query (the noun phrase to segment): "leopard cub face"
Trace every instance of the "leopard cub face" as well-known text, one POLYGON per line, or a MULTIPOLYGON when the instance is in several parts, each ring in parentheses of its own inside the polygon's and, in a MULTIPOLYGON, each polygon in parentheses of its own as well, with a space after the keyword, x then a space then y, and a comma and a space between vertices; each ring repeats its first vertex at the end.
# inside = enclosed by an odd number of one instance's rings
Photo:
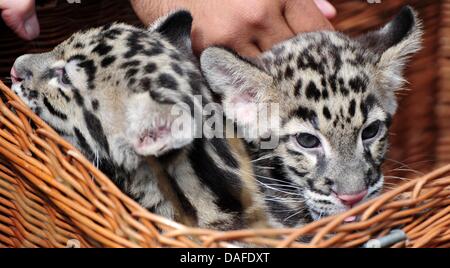
POLYGON ((379 194, 383 185, 383 175, 380 168, 388 146, 389 125, 397 107, 395 91, 401 87, 403 82, 402 72, 407 58, 419 49, 422 32, 421 25, 411 7, 405 7, 396 18, 381 29, 353 39, 337 32, 321 32, 301 34, 276 46, 256 59, 246 60, 231 51, 217 47, 207 49, 201 56, 202 72, 214 91, 222 96, 225 113, 246 128, 258 128, 257 120, 248 120, 249 114, 259 115, 260 110, 252 108, 255 103, 278 104, 279 110, 271 112, 279 114, 279 123, 271 128, 272 139, 275 135, 280 142, 269 152, 281 163, 282 171, 258 177, 265 190, 269 206, 284 219, 285 223, 293 225, 307 213, 314 219, 342 212, 379 194), (237 108, 241 112, 233 113, 237 108))

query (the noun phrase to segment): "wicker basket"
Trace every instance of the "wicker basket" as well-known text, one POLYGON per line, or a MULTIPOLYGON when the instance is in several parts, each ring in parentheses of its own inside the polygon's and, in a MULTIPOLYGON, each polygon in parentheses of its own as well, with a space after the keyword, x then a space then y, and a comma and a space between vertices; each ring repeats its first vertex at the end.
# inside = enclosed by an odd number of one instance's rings
MULTIPOLYGON (((450 0, 381 1, 381 4, 369 4, 365 1, 333 1, 339 12, 339 19, 334 22, 337 28, 355 34, 378 26, 385 22, 403 5, 407 3, 415 7, 425 22, 425 47, 410 66, 408 73, 410 91, 402 91, 400 109, 394 121, 390 159, 386 166, 386 173, 403 179, 388 181, 388 188, 393 188, 380 197, 340 215, 323 219, 298 229, 244 230, 225 232, 191 228, 151 214, 120 192, 110 180, 100 172, 75 149, 35 115, 1 82, 0 121, 0 247, 64 247, 68 245, 86 247, 224 247, 233 246, 232 241, 241 241, 259 246, 282 247, 353 247, 362 245, 370 239, 386 235, 393 229, 401 229, 407 234, 408 240, 397 243, 392 247, 450 247, 450 143, 450 0), (344 224, 344 219, 351 215, 360 215, 360 221, 344 224), (298 243, 300 237, 313 237, 310 243, 298 243)), ((46 1, 44 6, 38 7, 43 35, 37 40, 28 44, 18 40, 4 25, 0 25, 2 40, 0 44, 0 78, 7 78, 12 61, 20 54, 50 49, 77 29, 105 23, 113 19, 139 24, 126 1, 84 1, 80 4, 68 4, 64 1, 46 1)))

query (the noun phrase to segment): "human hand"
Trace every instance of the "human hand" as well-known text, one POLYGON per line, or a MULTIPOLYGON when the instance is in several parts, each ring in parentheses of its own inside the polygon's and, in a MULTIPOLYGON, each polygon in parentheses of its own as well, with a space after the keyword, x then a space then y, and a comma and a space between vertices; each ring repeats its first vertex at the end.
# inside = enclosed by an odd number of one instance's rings
POLYGON ((0 0, 0 8, 2 17, 6 25, 12 29, 17 35, 23 39, 27 40, 31 40, 37 37, 40 33, 40 29, 38 21, 35 10, 35 0, 0 0))
POLYGON ((299 33, 320 30, 333 30, 327 18, 335 17, 336 11, 333 6, 324 0, 245 0, 155 0, 146 1, 138 0, 130 0, 137 14, 145 24, 149 24, 159 17, 173 10, 182 8, 190 10, 194 17, 192 33, 192 40, 194 52, 198 55, 204 49, 212 45, 220 45, 232 48, 242 55, 247 56, 256 56, 262 52, 269 49, 275 44, 292 37, 299 33))

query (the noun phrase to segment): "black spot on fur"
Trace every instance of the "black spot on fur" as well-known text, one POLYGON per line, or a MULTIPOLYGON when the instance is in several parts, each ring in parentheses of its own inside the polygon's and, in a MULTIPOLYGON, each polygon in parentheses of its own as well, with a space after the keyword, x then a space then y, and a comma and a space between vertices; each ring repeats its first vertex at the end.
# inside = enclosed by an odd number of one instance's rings
POLYGON ((129 58, 134 56, 139 53, 144 49, 144 47, 141 43, 141 38, 145 38, 146 36, 145 32, 139 31, 132 31, 128 37, 127 40, 127 45, 129 49, 124 55, 125 58, 129 58))
POLYGON ((144 68, 145 72, 148 73, 154 73, 152 72, 156 71, 157 67, 155 63, 148 63, 144 68))
POLYGON ((362 103, 361 101, 360 108, 363 115, 363 121, 366 122, 369 111, 372 109, 376 102, 376 99, 374 95, 371 94, 366 97, 366 98, 362 103))
POLYGON ((85 55, 79 54, 75 54, 77 55, 74 55, 70 57, 69 58, 67 61, 68 62, 75 60, 82 61, 86 60, 87 57, 85 55))
POLYGON ((120 69, 121 68, 125 69, 126 68, 138 66, 140 63, 140 61, 136 60, 130 60, 132 61, 128 61, 120 65, 120 69))
POLYGON ((80 130, 78 128, 74 127, 73 130, 76 137, 80 146, 84 153, 86 155, 89 157, 93 157, 94 155, 93 151, 87 142, 85 138, 82 134, 80 130))
POLYGON ((29 98, 31 99, 35 99, 37 98, 39 94, 37 90, 30 90, 29 93, 29 98))
POLYGON ((193 71, 189 71, 187 74, 187 75, 189 79, 188 81, 194 95, 201 95, 201 89, 203 86, 203 80, 202 76, 198 73, 193 71))
POLYGON ((80 43, 76 43, 74 46, 74 48, 79 49, 80 49, 84 48, 84 44, 80 43))
POLYGON ((296 110, 294 111, 293 116, 295 116, 304 120, 304 121, 308 121, 312 122, 316 120, 317 116, 316 112, 310 109, 301 106, 296 110))
POLYGON ((164 52, 162 47, 152 47, 151 49, 147 49, 142 51, 142 54, 146 55, 144 56, 149 56, 149 57, 158 55, 163 53, 164 52))
POLYGON ((70 100, 71 100, 69 96, 66 95, 64 91, 60 88, 58 88, 58 91, 61 96, 67 101, 65 102, 70 102, 70 100))
POLYGON ((128 88, 129 87, 133 86, 136 82, 136 79, 134 78, 130 78, 132 79, 129 79, 127 86, 128 84, 128 88))
POLYGON ((333 122, 333 127, 336 128, 339 121, 337 117, 336 117, 334 121, 333 122))
POLYGON ((337 89, 336 76, 334 75, 328 77, 328 84, 329 84, 331 89, 334 94, 338 93, 337 92, 337 89))
POLYGON ((127 71, 125 75, 125 79, 129 79, 135 75, 136 75, 136 74, 138 71, 138 69, 134 68, 132 68, 128 70, 127 71))
POLYGON ((92 100, 91 105, 92 103, 92 107, 94 111, 98 110, 99 106, 99 101, 97 99, 93 99, 95 100, 92 100))
POLYGON ((298 80, 295 85, 294 88, 294 95, 298 97, 299 95, 300 97, 302 85, 303 84, 301 79, 298 79, 298 80))
POLYGON ((321 94, 319 90, 317 88, 315 83, 311 81, 306 88, 305 92, 308 99, 314 99, 316 101, 320 100, 321 96, 321 94))
POLYGON ((183 71, 181 67, 177 64, 172 62, 171 65, 172 70, 176 73, 181 76, 183 75, 183 71))
POLYGON ((308 179, 306 180, 309 187, 309 190, 316 193, 323 195, 327 195, 330 194, 326 192, 319 189, 315 186, 314 180, 310 179, 308 179))
POLYGON ((292 79, 293 75, 293 69, 288 65, 285 70, 285 74, 284 75, 285 79, 292 79))
POLYGON ((140 80, 140 85, 143 90, 150 90, 151 88, 151 80, 147 77, 145 77, 140 80))
POLYGON ((321 74, 322 75, 325 73, 324 68, 320 61, 318 63, 311 54, 308 50, 304 50, 299 56, 297 60, 297 67, 300 69, 311 69, 321 74))
POLYGON ((45 96, 43 100, 45 106, 50 113, 55 116, 63 120, 67 120, 67 115, 63 113, 62 112, 55 109, 50 103, 47 97, 45 96))
POLYGON ((323 109, 323 113, 324 117, 328 120, 331 120, 332 116, 331 118, 331 114, 328 108, 329 107, 324 106, 323 109))
POLYGON ((366 82, 359 76, 357 76, 349 80, 349 85, 352 90, 356 93, 363 92, 365 92, 366 88, 366 82))
POLYGON ((327 89, 325 87, 322 91, 322 98, 325 99, 325 100, 329 98, 329 94, 327 89))
POLYGON ((114 56, 108 56, 104 58, 103 58, 101 62, 101 66, 105 68, 106 67, 113 63, 116 59, 116 57, 114 56))
POLYGON ((112 46, 105 44, 107 43, 101 42, 91 51, 94 53, 96 53, 100 55, 101 56, 103 56, 107 54, 112 50, 112 46))
POLYGON ((352 99, 349 106, 349 113, 352 118, 355 114, 356 110, 356 104, 355 99, 352 99))
POLYGON ((232 168, 237 169, 239 168, 239 165, 237 161, 231 152, 228 144, 225 139, 212 138, 210 141, 213 147, 217 154, 217 155, 221 157, 225 164, 232 168))
POLYGON ((217 198, 216 202, 220 209, 226 212, 233 212, 238 214, 238 215, 242 213, 242 205, 240 201, 241 190, 241 180, 233 173, 219 168, 216 163, 209 155, 206 151, 204 142, 199 139, 195 139, 191 150, 189 153, 189 158, 195 173, 199 177, 200 181, 212 191, 217 198))
POLYGON ((322 88, 326 88, 327 86, 327 82, 325 78, 323 78, 325 77, 321 78, 321 82, 322 88))
POLYGON ((80 93, 78 89, 74 88, 72 91, 75 98, 76 103, 80 106, 83 106, 84 104, 84 99, 80 93))
POLYGON ((338 79, 338 80, 340 91, 343 96, 348 96, 349 94, 349 90, 346 88, 344 80, 341 78, 338 79))
POLYGON ((110 30, 103 32, 103 36, 108 39, 114 39, 112 40, 117 39, 115 38, 123 32, 119 29, 110 29, 110 30))
POLYGON ((102 125, 99 119, 92 113, 84 109, 83 112, 84 119, 89 133, 94 140, 104 149, 107 154, 109 154, 109 145, 106 137, 104 133, 102 125))
POLYGON ((94 81, 97 69, 97 68, 95 65, 93 60, 88 60, 81 62, 77 65, 80 67, 84 69, 86 74, 88 78, 87 80, 88 84, 88 88, 92 90, 94 87, 93 81, 94 81))
POLYGON ((163 73, 158 78, 158 82, 160 86, 166 88, 174 90, 177 90, 178 84, 173 76, 163 73))

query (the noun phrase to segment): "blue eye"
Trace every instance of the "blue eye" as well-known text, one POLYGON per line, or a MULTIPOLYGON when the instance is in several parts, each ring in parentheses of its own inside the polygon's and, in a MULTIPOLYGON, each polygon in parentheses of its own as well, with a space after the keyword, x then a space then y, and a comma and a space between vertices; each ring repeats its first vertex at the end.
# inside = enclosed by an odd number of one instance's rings
POLYGON ((371 124, 363 130, 361 135, 363 140, 366 140, 374 138, 378 133, 380 128, 380 121, 377 120, 371 124))
POLYGON ((319 147, 321 143, 320 144, 320 140, 315 136, 307 133, 301 133, 297 135, 296 139, 299 145, 305 148, 309 149, 319 147))

